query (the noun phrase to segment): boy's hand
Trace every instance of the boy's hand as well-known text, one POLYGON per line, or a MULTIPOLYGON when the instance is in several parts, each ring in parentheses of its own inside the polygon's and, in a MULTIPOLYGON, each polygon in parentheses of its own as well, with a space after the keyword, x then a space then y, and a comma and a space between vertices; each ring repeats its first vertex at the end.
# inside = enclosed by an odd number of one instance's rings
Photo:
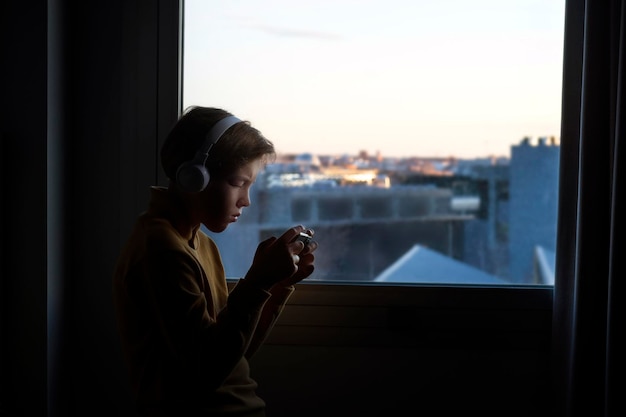
POLYGON ((245 277, 246 280, 267 290, 277 283, 286 286, 292 285, 309 276, 314 270, 314 258, 313 253, 318 244, 312 240, 306 247, 303 242, 295 240, 303 230, 312 236, 313 230, 307 230, 302 226, 296 226, 287 230, 279 238, 271 237, 260 243, 256 251, 252 265, 245 277))

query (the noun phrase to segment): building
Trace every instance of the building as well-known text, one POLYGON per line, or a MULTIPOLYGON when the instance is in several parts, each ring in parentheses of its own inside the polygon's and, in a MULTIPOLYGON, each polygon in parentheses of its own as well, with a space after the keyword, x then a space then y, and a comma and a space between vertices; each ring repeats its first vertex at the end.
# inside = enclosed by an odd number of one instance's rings
POLYGON ((509 232, 509 258, 510 266, 509 273, 511 282, 533 284, 533 263, 535 246, 540 246, 549 251, 554 252, 556 247, 557 208, 559 183, 559 148, 552 139, 549 143, 545 138, 539 138, 536 145, 532 145, 529 138, 525 138, 520 144, 512 147, 510 168, 509 232))

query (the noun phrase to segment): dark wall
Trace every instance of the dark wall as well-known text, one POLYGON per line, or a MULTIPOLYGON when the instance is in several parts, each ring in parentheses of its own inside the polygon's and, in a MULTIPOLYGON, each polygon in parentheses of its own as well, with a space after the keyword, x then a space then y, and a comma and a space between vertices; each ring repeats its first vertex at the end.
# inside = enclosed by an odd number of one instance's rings
POLYGON ((60 0, 43 2, 4 2, 2 8, 1 120, 2 158, 2 257, 0 325, 1 374, 0 415, 14 416, 133 415, 125 370, 121 357, 111 300, 111 277, 116 256, 134 218, 146 206, 148 186, 156 183, 160 174, 156 164, 157 141, 178 115, 176 95, 161 86, 162 78, 176 70, 178 62, 159 62, 159 50, 176 44, 178 36, 163 40, 157 30, 178 20, 178 2, 128 0, 73 2, 60 0))
POLYGON ((67 126, 66 177, 68 204, 64 211, 69 221, 66 233, 66 289, 67 305, 64 320, 70 324, 64 337, 63 365, 57 377, 68 392, 60 398, 56 410, 61 415, 122 415, 132 409, 127 397, 120 392, 114 400, 110 398, 115 391, 111 388, 126 386, 115 336, 115 326, 110 294, 110 284, 120 223, 120 201, 123 190, 122 184, 121 157, 125 110, 131 110, 123 100, 123 83, 126 76, 123 58, 124 4, 120 1, 107 2, 77 2, 66 10, 68 35, 64 42, 68 84, 67 98, 65 103, 67 126))
POLYGON ((47 43, 46 2, 3 2, 0 14, 1 46, 0 84, 1 196, 1 224, 2 246, 0 253, 2 264, 0 287, 0 347, 2 386, 0 401, 0 412, 9 415, 15 404, 28 411, 27 415, 44 415, 46 395, 46 275, 47 264, 46 225, 46 159, 47 105, 46 87, 47 83, 46 58, 47 43), (27 16, 28 20, 22 20, 23 26, 13 20, 15 16, 27 16))

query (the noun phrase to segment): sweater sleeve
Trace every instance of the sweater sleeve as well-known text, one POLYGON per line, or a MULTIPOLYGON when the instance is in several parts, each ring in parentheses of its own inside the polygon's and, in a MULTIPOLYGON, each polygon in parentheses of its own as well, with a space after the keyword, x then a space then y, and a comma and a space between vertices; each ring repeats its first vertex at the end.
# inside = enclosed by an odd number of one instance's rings
POLYGON ((200 381, 203 386, 211 390, 217 389, 225 380, 243 357, 252 339, 266 302, 270 297, 270 293, 244 283, 235 287, 229 296, 225 307, 213 318, 209 313, 213 301, 207 298, 202 268, 190 255, 175 250, 168 250, 146 260, 144 264, 143 285, 150 300, 151 309, 157 320, 159 331, 167 351, 166 356, 172 360, 172 369, 184 369, 184 376, 200 381))
POLYGON ((270 290, 272 296, 265 304, 259 319, 256 329, 245 354, 246 358, 250 359, 264 342, 281 314, 289 298, 295 290, 294 286, 282 287, 277 285, 270 290))

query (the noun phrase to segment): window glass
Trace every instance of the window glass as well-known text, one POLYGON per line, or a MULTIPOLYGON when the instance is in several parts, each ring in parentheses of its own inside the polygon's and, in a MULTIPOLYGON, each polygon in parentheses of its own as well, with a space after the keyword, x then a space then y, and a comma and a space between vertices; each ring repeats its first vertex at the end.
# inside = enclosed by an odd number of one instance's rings
POLYGON ((213 237, 220 245, 228 277, 244 275, 259 241, 298 223, 314 229, 320 246, 316 259, 317 268, 310 280, 347 282, 507 285, 553 285, 556 240, 564 1, 486 1, 374 0, 222 1, 186 0, 184 18, 183 107, 194 105, 221 107, 257 126, 276 146, 278 156, 253 186, 252 204, 236 225, 213 237))

